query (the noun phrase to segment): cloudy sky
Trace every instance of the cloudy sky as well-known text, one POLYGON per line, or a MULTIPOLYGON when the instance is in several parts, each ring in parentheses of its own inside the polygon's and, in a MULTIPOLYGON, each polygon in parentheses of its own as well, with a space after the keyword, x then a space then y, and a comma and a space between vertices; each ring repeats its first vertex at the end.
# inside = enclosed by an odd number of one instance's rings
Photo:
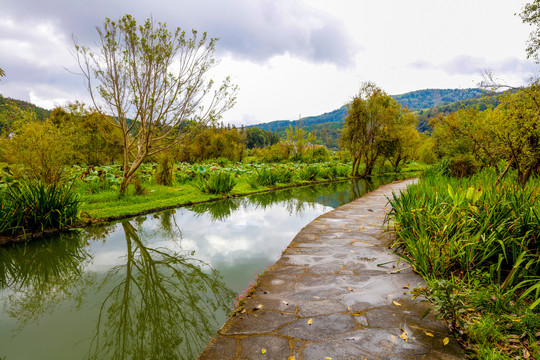
POLYGON ((491 70, 499 78, 512 85, 523 85, 539 68, 525 57, 525 45, 530 29, 517 15, 527 1, 523 0, 303 0, 0 0, 0 67, 7 73, 0 83, 0 92, 3 96, 26 100, 47 108, 77 100, 89 102, 82 78, 69 72, 78 68, 71 53, 71 34, 76 35, 80 43, 91 45, 97 40, 96 25, 100 25, 106 17, 117 19, 128 12, 141 22, 150 16, 171 26, 206 31, 213 37, 219 37, 216 54, 221 61, 214 75, 218 78, 229 75, 240 88, 236 107, 224 115, 223 122, 237 125, 261 123, 276 120, 294 120, 302 116, 316 115, 339 108, 354 96, 363 81, 373 81, 391 95, 427 88, 474 88, 480 80, 482 71, 491 70))

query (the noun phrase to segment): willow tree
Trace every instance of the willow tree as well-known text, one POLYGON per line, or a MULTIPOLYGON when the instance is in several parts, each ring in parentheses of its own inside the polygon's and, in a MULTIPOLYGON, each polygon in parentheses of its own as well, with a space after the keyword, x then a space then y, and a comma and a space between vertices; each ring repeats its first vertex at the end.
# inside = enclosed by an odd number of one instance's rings
POLYGON ((350 151, 353 158, 352 172, 353 176, 359 176, 359 167, 362 162, 366 165, 361 177, 370 176, 374 167, 376 161, 381 155, 384 149, 382 142, 395 129, 395 125, 401 117, 401 107, 397 101, 388 95, 381 89, 371 82, 366 82, 362 86, 358 95, 354 97, 352 101, 348 106, 348 113, 344 120, 345 126, 340 142, 340 146, 350 151))
POLYGON ((116 127, 122 130, 123 138, 123 173, 119 191, 122 196, 126 191, 127 187, 141 164, 147 157, 163 151, 182 141, 190 130, 197 126, 204 125, 219 119, 222 113, 232 107, 235 101, 236 88, 227 77, 218 87, 207 76, 216 64, 214 57, 216 38, 209 38, 206 33, 200 34, 194 30, 188 35, 178 27, 171 32, 166 24, 148 19, 141 25, 129 14, 116 21, 106 19, 101 27, 97 27, 99 42, 94 48, 81 46, 74 37, 75 53, 95 110, 116 127))

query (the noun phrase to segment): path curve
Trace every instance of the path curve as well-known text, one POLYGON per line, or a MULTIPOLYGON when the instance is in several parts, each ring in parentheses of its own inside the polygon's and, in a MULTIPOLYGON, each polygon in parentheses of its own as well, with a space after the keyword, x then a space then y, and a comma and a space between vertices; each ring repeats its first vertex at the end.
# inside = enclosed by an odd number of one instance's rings
POLYGON ((281 257, 260 279, 253 296, 246 300, 245 311, 229 318, 200 355, 199 360, 216 359, 289 360, 402 359, 465 359, 464 355, 445 324, 431 316, 421 318, 428 305, 418 299, 413 301, 407 293, 410 289, 424 285, 421 277, 387 248, 391 234, 385 230, 384 219, 390 208, 386 198, 410 185, 414 179, 387 185, 356 200, 321 216, 302 229, 284 251, 281 257), (444 345, 444 338, 449 338, 449 343, 444 345))

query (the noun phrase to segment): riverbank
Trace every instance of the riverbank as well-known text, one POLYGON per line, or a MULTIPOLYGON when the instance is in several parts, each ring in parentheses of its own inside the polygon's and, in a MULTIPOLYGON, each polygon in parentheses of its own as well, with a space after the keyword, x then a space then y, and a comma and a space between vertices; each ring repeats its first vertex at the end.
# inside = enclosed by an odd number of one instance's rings
POLYGON ((316 357, 338 359, 383 359, 460 359, 465 358, 446 325, 430 316, 421 318, 428 305, 418 300, 410 300, 409 290, 423 285, 423 280, 413 272, 412 268, 389 250, 390 234, 384 231, 384 219, 388 211, 387 198, 395 191, 403 190, 413 181, 405 181, 384 186, 350 203, 323 215, 302 229, 282 254, 281 258, 260 278, 250 297, 245 299, 244 307, 231 316, 201 354, 198 359, 312 359, 316 357))
MULTIPOLYGON (((119 198, 116 190, 109 190, 94 194, 82 195, 81 206, 80 222, 73 224, 67 229, 48 229, 38 232, 27 232, 13 236, 0 236, 0 245, 25 241, 55 234, 61 231, 86 227, 93 224, 110 222, 170 209, 207 203, 228 199, 288 189, 342 181, 350 181, 355 178, 342 177, 337 179, 312 181, 298 181, 294 183, 282 184, 275 186, 259 186, 256 190, 246 183, 238 184, 235 188, 235 192, 227 195, 204 194, 191 183, 175 186, 147 185, 145 193, 141 195, 130 194, 129 197, 119 198)), ((393 177, 398 180, 419 174, 417 168, 397 173, 378 174, 374 177, 393 177)))

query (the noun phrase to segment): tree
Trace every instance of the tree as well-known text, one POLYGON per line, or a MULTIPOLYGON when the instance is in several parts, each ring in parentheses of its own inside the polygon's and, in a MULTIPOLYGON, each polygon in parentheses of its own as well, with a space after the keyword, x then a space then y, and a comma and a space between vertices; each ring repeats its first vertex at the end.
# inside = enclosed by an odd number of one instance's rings
POLYGON ((398 171, 401 163, 407 161, 416 156, 416 151, 420 144, 421 138, 416 126, 418 124, 418 120, 417 116, 406 108, 403 108, 399 120, 390 124, 388 131, 385 131, 384 137, 381 139, 382 155, 390 161, 395 171, 398 171))
POLYGON ((165 150, 182 141, 191 128, 219 120, 222 113, 234 105, 237 88, 231 84, 228 78, 216 89, 212 80, 207 80, 206 76, 216 63, 214 56, 216 38, 209 38, 205 32, 202 36, 193 29, 190 37, 179 28, 169 32, 166 24, 149 19, 139 26, 131 15, 126 15, 117 21, 106 19, 101 27, 97 28, 100 42, 96 50, 82 46, 74 39, 75 53, 93 103, 94 110, 123 132, 123 173, 119 191, 122 196, 140 165, 147 157, 165 150))
POLYGON ((350 151, 353 158, 352 173, 355 176, 359 176, 359 167, 362 160, 364 161, 365 167, 362 177, 370 176, 377 159, 382 153, 383 148, 382 141, 389 132, 393 126, 401 117, 401 107, 398 102, 389 96, 372 82, 367 82, 363 84, 358 95, 354 97, 352 102, 349 104, 348 113, 345 119, 345 126, 340 142, 340 146, 350 151))
POLYGON ((531 31, 526 50, 527 57, 536 60, 537 64, 540 60, 539 54, 540 48, 540 0, 534 0, 530 3, 525 5, 525 6, 520 14, 522 21, 532 26, 536 26, 536 28, 531 31))

